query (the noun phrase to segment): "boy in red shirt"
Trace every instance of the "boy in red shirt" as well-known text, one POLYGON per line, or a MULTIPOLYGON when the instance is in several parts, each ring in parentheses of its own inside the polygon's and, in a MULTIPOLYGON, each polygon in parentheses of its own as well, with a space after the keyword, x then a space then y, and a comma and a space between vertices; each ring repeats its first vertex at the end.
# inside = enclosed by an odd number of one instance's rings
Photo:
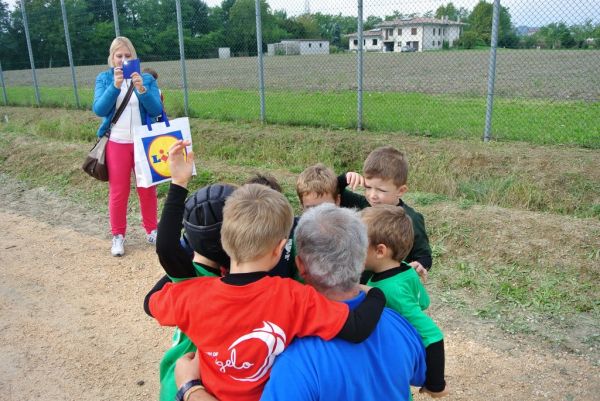
MULTIPOLYGON (((221 278, 196 278, 175 284, 169 283, 149 298, 149 311, 161 325, 177 326, 190 337, 198 349, 203 383, 207 390, 220 400, 259 400, 275 357, 283 351, 295 337, 315 335, 327 340, 337 337, 356 342, 366 339, 375 327, 385 304, 383 293, 376 289, 369 291, 366 301, 358 308, 349 312, 347 305, 330 301, 309 286, 305 286, 289 279, 268 276, 268 271, 278 263, 282 251, 287 242, 293 218, 292 208, 283 195, 262 185, 250 184, 237 189, 227 200, 223 212, 221 235, 223 248, 231 258, 230 274, 221 278)), ((171 164, 171 172, 182 170, 191 175, 192 153, 184 160, 183 149, 188 143, 180 141, 170 149, 169 157, 179 161, 171 164)))

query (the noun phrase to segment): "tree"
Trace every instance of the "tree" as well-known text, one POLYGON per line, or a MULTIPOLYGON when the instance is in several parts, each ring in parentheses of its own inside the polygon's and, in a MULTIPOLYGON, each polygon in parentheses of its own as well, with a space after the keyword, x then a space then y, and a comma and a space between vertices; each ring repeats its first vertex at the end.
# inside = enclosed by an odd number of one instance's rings
POLYGON ((363 29, 365 30, 369 30, 375 28, 379 23, 383 22, 382 18, 377 16, 371 15, 369 16, 368 16, 363 25, 363 29))
MULTIPOLYGON (((228 37, 231 48, 243 55, 256 55, 256 21, 255 4, 254 0, 237 0, 231 8, 229 12, 229 18, 230 34, 228 37)), ((275 21, 270 11, 270 7, 265 0, 260 0, 261 16, 263 34, 265 38, 271 36, 275 27, 275 21)))
POLYGON ((555 49, 574 47, 577 44, 570 30, 565 23, 561 22, 559 23, 552 23, 540 28, 536 36, 539 38, 546 48, 555 49))
MULTIPOLYGON (((468 30, 476 33, 480 40, 489 45, 491 42, 491 37, 493 10, 493 5, 482 0, 474 7, 468 19, 469 25, 468 30)), ((502 47, 516 47, 518 40, 511 23, 511 18, 508 8, 501 6, 499 18, 498 45, 502 47)))

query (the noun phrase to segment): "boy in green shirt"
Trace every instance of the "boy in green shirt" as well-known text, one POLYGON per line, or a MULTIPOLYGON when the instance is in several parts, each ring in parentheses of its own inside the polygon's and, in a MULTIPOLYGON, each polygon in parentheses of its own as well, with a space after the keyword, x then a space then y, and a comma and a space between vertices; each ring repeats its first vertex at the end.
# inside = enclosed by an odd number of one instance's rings
POLYGON ((429 307, 430 302, 428 294, 415 270, 404 261, 413 245, 414 237, 413 224, 409 216, 402 207, 387 205, 380 205, 379 207, 367 208, 360 213, 367 227, 369 243, 365 265, 366 269, 374 273, 367 285, 381 289, 385 294, 387 301, 386 306, 398 312, 412 324, 422 338, 426 351, 426 358, 427 368, 425 384, 421 391, 429 394, 435 398, 446 396, 448 392, 444 378, 444 345, 442 332, 430 317, 423 311, 429 307))
POLYGON ((349 172, 338 177, 338 189, 341 195, 340 207, 345 207, 363 209, 369 206, 375 207, 381 205, 393 205, 403 207, 412 220, 414 236, 413 244, 405 258, 406 262, 412 266, 425 281, 432 264, 432 256, 423 216, 402 201, 402 197, 408 190, 407 182, 409 166, 405 154, 390 146, 384 146, 374 150, 369 154, 364 163, 362 176, 355 172, 349 172), (365 189, 365 196, 346 190, 346 186, 353 190, 363 185, 365 189))

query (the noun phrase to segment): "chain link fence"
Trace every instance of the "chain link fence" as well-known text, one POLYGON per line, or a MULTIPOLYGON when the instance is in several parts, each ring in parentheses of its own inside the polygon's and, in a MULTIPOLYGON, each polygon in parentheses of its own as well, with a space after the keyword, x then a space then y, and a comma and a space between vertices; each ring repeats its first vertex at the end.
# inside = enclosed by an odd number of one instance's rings
POLYGON ((189 0, 94 1, 50 0, 42 3, 31 0, 21 0, 12 7, 0 0, 0 74, 4 104, 90 107, 96 74, 107 68, 108 46, 116 34, 130 37, 144 68, 157 70, 159 85, 165 94, 167 114, 209 118, 406 132, 436 137, 449 136, 526 140, 531 133, 548 136, 535 141, 545 143, 568 143, 600 148, 600 114, 598 104, 600 89, 600 3, 590 0, 548 1, 536 6, 525 0, 463 1, 374 1, 366 0, 308 1, 225 0, 220 3, 189 0))

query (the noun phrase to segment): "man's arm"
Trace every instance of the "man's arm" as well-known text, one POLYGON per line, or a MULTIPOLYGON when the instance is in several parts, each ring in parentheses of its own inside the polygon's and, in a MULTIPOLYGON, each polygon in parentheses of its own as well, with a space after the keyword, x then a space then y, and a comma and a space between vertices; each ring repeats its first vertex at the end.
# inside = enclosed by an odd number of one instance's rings
POLYGON ((404 209, 411 218, 413 223, 414 237, 414 242, 413 247, 405 259, 408 263, 415 267, 411 262, 417 262, 427 270, 431 269, 432 261, 431 250, 428 237, 426 232, 424 219, 422 215, 411 208, 404 205, 404 209))
MULTIPOLYGON (((177 360, 175 370, 175 379, 178 390, 185 384, 193 380, 200 380, 199 361, 196 353, 192 352, 184 355, 177 360)), ((214 397, 203 388, 195 388, 193 387, 188 390, 187 394, 184 394, 184 399, 191 401, 214 401, 218 400, 214 397)))

